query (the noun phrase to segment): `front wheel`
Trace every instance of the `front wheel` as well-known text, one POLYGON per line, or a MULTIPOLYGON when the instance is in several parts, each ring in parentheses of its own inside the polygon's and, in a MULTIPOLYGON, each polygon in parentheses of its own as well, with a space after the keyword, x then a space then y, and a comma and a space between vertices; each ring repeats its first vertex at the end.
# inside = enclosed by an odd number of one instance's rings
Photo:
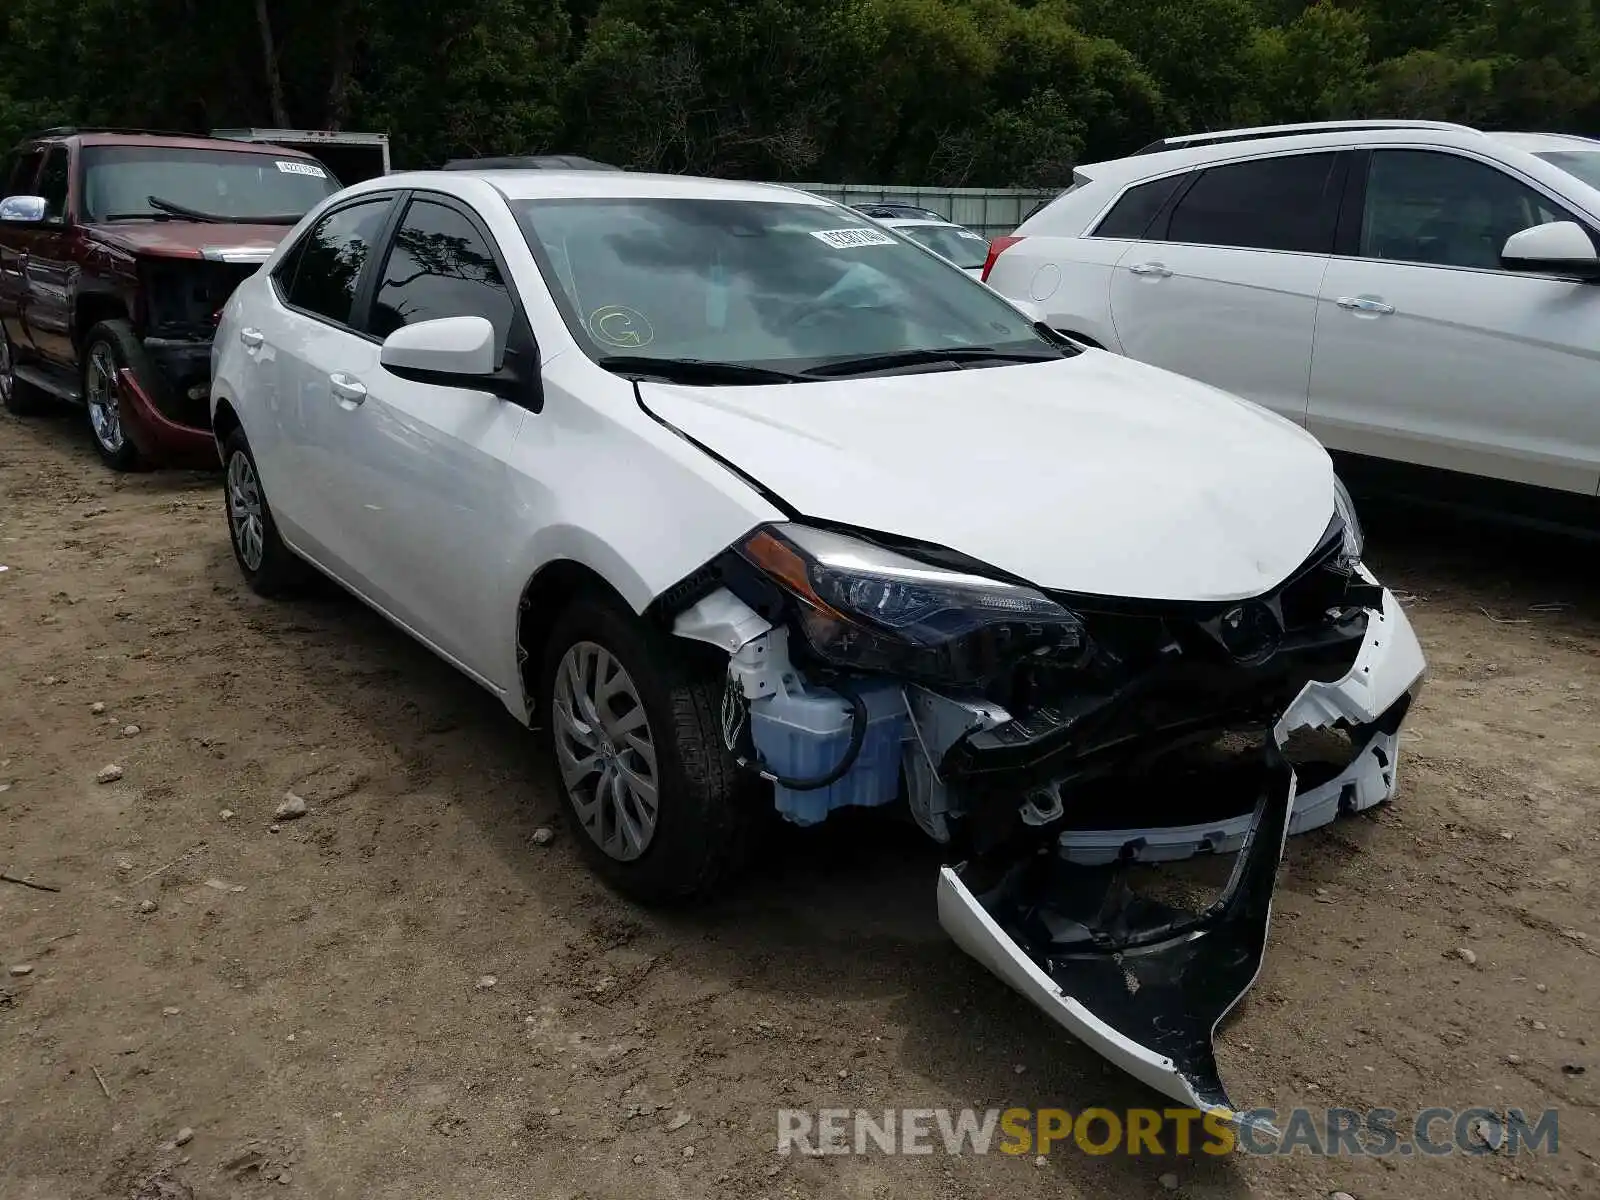
POLYGON ((544 655, 541 691, 550 746, 583 851, 603 878, 624 893, 645 903, 664 904, 700 898, 737 870, 747 855, 756 798, 722 743, 719 719, 720 679, 608 596, 588 595, 577 598, 558 619, 544 655))
POLYGON ((84 366, 83 397, 91 431, 98 452, 106 464, 119 471, 133 471, 141 465, 139 451, 127 434, 123 421, 121 372, 139 351, 136 339, 126 321, 105 321, 93 327, 84 344, 83 360, 84 366))
POLYGON ((242 429, 235 429, 223 440, 222 453, 225 475, 225 503, 231 544, 239 567, 250 587, 262 596, 275 597, 294 590, 304 582, 309 570, 281 539, 261 483, 255 460, 242 429))

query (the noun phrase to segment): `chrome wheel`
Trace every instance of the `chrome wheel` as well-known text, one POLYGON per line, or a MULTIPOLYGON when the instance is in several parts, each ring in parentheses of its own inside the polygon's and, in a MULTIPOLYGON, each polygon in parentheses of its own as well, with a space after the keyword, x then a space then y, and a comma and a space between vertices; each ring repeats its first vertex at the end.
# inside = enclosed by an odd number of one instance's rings
POLYGON ((3 330, 0 330, 0 404, 9 405, 14 394, 15 385, 13 357, 9 341, 3 330))
POLYGON ((91 351, 87 373, 85 398, 93 431, 101 446, 110 454, 117 454, 123 447, 124 437, 120 419, 117 395, 117 367, 111 347, 104 342, 96 342, 91 351))
POLYGON ((633 861, 645 852, 655 834, 659 813, 659 781, 656 752, 648 719, 636 685, 620 662, 605 648, 590 641, 578 641, 567 650, 556 670, 552 708, 554 740, 561 773, 581 826, 605 854, 618 861, 633 861))
POLYGON ((264 508, 259 484, 249 457, 243 451, 235 451, 229 461, 227 471, 227 503, 231 532, 240 557, 249 571, 254 572, 261 568, 264 554, 264 508))

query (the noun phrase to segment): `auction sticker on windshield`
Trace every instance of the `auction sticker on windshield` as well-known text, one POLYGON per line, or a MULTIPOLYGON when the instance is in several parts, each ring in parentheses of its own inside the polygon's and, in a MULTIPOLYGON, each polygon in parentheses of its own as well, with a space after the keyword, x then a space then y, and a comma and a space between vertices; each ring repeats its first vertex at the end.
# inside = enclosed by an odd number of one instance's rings
POLYGON ((811 231, 811 235, 836 249, 845 249, 875 245, 895 245, 895 239, 889 235, 880 231, 861 227, 816 231, 811 231))
POLYGON ((311 163, 279 160, 275 160, 276 167, 282 173, 301 175, 319 178, 326 178, 326 173, 321 167, 311 163))

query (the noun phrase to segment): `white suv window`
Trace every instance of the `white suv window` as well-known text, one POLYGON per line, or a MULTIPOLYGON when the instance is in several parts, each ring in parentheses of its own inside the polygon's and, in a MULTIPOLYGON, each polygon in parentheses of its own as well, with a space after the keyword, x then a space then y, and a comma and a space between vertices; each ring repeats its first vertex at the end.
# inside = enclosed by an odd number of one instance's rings
POLYGON ((1479 269, 1501 269, 1500 251, 1511 235, 1539 224, 1573 219, 1538 192, 1488 164, 1459 155, 1423 150, 1376 150, 1371 154, 1359 251, 1360 257, 1479 269))
POLYGON ((1093 236, 1098 237, 1139 240, 1145 237, 1155 219, 1179 186, 1190 178, 1189 174, 1180 173, 1133 186, 1124 192, 1094 231, 1093 236))
POLYGON ((1336 152, 1276 156, 1205 169, 1174 207, 1164 241, 1253 249, 1327 254, 1332 252, 1341 190, 1336 152))

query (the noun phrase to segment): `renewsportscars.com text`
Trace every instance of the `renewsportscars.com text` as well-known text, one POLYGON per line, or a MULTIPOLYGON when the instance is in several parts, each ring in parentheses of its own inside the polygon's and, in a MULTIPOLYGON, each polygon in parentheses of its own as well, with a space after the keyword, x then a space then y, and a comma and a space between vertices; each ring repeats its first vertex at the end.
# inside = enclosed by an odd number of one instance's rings
POLYGON ((1225 1112, 1183 1108, 1115 1110, 1093 1107, 1082 1110, 1013 1108, 980 1110, 939 1108, 778 1110, 776 1151, 781 1155, 915 1154, 979 1154, 1040 1155, 1059 1149, 1094 1155, 1230 1154, 1400 1157, 1498 1153, 1556 1153, 1559 1148, 1558 1110, 1546 1109, 1530 1117, 1521 1109, 1431 1107, 1405 1118, 1395 1109, 1255 1109, 1234 1120, 1225 1112))

